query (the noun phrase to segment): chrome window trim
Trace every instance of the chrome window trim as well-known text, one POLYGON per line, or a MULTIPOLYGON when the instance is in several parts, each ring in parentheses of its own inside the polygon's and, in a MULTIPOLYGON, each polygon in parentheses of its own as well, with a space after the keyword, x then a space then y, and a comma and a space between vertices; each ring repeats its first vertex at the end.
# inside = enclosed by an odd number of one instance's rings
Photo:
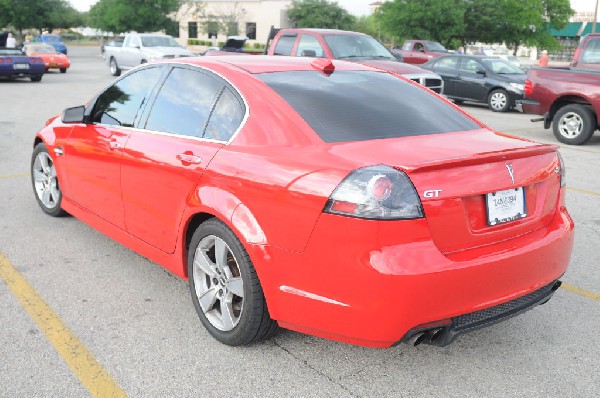
POLYGON ((229 79, 217 72, 211 69, 195 64, 187 62, 158 62, 156 63, 148 63, 139 65, 129 70, 118 79, 106 86, 96 98, 103 94, 107 89, 130 74, 133 73, 139 69, 144 69, 164 65, 171 67, 176 67, 179 65, 183 65, 190 66, 196 69, 204 70, 214 74, 228 83, 231 88, 237 93, 242 100, 245 107, 245 113, 243 119, 238 127, 227 141, 211 139, 200 137, 179 134, 129 127, 120 126, 108 124, 95 123, 89 123, 96 126, 100 126, 110 128, 115 128, 115 127, 137 132, 146 132, 157 135, 174 136, 180 138, 186 138, 204 142, 221 143, 225 145, 230 145, 244 127, 249 117, 250 109, 249 105, 245 97, 241 92, 229 79))

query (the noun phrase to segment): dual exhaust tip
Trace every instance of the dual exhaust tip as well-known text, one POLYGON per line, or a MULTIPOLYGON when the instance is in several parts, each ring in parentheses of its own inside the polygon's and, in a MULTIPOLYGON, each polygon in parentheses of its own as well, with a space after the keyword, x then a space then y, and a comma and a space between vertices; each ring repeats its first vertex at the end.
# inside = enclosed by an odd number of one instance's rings
POLYGON ((423 343, 438 346, 443 346, 448 344, 447 339, 447 332, 446 328, 435 328, 419 332, 412 336, 407 340, 407 343, 417 346, 423 343))

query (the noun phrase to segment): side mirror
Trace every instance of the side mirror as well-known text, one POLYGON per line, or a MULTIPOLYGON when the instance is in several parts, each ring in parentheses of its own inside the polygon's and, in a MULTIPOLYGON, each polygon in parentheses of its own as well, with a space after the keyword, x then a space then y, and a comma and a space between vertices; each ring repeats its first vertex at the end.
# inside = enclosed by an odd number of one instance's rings
POLYGON ((61 121, 64 123, 84 123, 84 118, 85 106, 78 106, 76 107, 68 108, 64 110, 61 116, 61 121))
POLYGON ((477 71, 476 69, 476 74, 483 76, 481 77, 486 77, 487 75, 486 71, 482 69, 478 69, 477 71))

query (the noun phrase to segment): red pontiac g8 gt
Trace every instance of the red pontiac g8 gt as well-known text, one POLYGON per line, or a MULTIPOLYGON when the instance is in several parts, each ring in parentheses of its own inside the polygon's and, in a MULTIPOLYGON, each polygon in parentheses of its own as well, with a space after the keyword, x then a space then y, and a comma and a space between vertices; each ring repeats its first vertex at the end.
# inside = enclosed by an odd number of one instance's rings
POLYGON ((431 91, 397 75, 355 63, 319 59, 249 56, 176 59, 141 66, 122 76, 85 105, 67 109, 59 118, 51 119, 35 138, 31 167, 34 193, 43 211, 53 216, 69 213, 188 281, 193 302, 204 327, 218 340, 228 345, 245 345, 269 337, 277 326, 354 344, 384 348, 403 341, 447 345, 459 334, 501 321, 547 301, 559 285, 572 251, 574 224, 565 207, 565 169, 556 147, 496 133, 431 91))

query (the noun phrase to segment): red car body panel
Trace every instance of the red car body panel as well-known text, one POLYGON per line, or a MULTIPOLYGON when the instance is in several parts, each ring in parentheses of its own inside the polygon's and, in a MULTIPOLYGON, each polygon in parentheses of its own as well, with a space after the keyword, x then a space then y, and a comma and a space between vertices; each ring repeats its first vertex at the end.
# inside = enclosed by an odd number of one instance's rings
MULTIPOLYGON (((207 68, 227 79, 243 96, 249 112, 238 134, 227 144, 166 135, 129 128, 107 129, 92 125, 64 124, 56 118, 38 133, 36 142, 45 142, 62 184, 64 210, 182 278, 186 278, 187 243, 198 220, 216 216, 234 232, 248 252, 259 277, 271 316, 283 327, 341 341, 373 347, 387 347, 399 341, 411 328, 503 303, 526 294, 559 278, 566 271, 573 242, 573 223, 564 206, 565 189, 561 187, 556 147, 498 134, 484 128, 463 132, 355 142, 324 143, 286 101, 251 73, 318 69, 307 60, 283 57, 226 56, 172 61, 207 68), (425 218, 410 220, 376 221, 323 213, 326 202, 341 181, 354 169, 385 163, 408 174, 422 202, 425 218), (492 227, 487 225, 483 193, 522 186, 526 189, 528 218, 492 227), (508 160, 514 165, 514 182, 505 171, 508 160), (56 156, 54 149, 61 146, 65 156, 56 156), (438 197, 426 196, 429 190, 439 190, 438 197)), ((375 70, 363 65, 334 61, 336 70, 375 70)))
POLYGON ((53 54, 37 52, 33 51, 27 51, 27 55, 39 57, 43 59, 46 69, 46 70, 51 69, 68 69, 70 66, 70 61, 68 57, 64 54, 60 53, 53 54))

